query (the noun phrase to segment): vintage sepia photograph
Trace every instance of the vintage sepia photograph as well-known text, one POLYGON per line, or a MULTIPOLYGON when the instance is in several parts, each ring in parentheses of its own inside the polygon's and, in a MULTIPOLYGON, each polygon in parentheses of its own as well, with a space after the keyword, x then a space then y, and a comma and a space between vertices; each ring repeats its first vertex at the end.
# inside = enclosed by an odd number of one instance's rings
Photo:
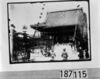
POLYGON ((79 0, 81 1, 75 0, 72 0, 68 1, 49 1, 25 2, 15 2, 9 3, 7 4, 8 20, 8 30, 9 50, 9 58, 10 64, 21 63, 28 63, 51 62, 69 62, 86 61, 90 61, 91 59, 91 44, 90 19, 89 15, 90 17, 89 1, 87 0, 79 0))

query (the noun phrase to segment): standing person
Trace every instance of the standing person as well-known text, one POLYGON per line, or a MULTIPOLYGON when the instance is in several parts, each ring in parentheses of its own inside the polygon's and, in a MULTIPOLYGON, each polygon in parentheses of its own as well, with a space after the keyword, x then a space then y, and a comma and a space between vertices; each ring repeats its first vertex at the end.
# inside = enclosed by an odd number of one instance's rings
POLYGON ((84 55, 82 47, 79 47, 78 49, 79 55, 79 59, 82 60, 84 59, 84 57, 83 53, 84 55))
POLYGON ((65 48, 64 50, 63 48, 63 53, 62 54, 63 60, 67 60, 68 59, 68 55, 65 48))
POLYGON ((56 56, 56 55, 53 50, 50 50, 52 60, 54 60, 56 56))

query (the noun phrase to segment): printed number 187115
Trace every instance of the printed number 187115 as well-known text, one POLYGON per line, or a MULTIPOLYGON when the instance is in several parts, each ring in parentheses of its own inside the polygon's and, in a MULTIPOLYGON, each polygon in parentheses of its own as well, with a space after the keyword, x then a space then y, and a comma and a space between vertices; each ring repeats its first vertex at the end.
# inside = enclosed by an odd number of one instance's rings
POLYGON ((88 78, 88 74, 87 70, 61 70, 60 72, 60 76, 61 78, 72 79, 84 79, 88 78))

